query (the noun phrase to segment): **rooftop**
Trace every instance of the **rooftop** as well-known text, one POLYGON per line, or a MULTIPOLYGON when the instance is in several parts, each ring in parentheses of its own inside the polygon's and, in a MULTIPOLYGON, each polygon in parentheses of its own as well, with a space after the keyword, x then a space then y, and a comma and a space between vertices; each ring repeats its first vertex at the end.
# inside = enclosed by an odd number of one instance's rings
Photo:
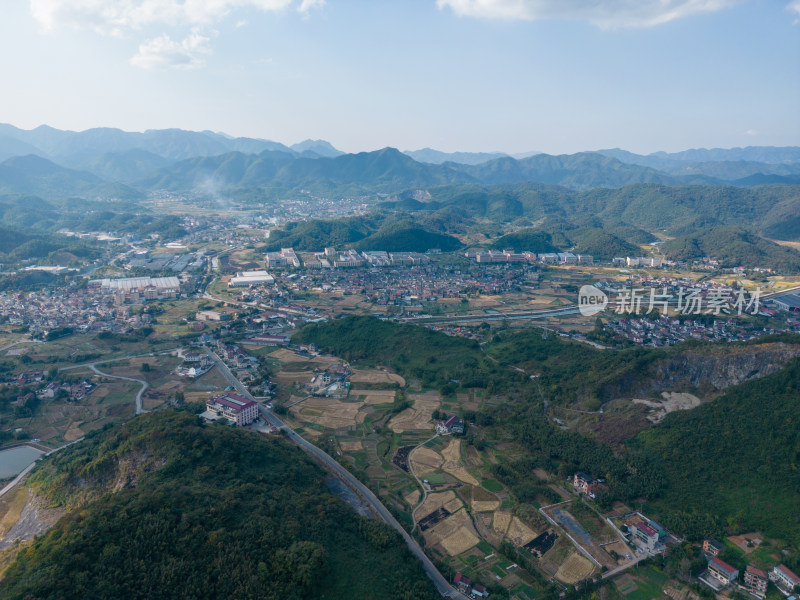
POLYGON ((654 537, 658 535, 657 531, 653 528, 646 524, 636 522, 634 526, 643 532, 650 537, 654 537))
POLYGON ((793 572, 784 565, 779 565, 775 567, 775 570, 780 572, 789 579, 796 583, 794 584, 800 583, 800 577, 793 572))
POLYGON ((748 565, 745 571, 763 579, 767 579, 767 575, 766 572, 752 566, 748 565))
POLYGON ((716 557, 713 557, 709 562, 709 566, 712 567, 713 566, 716 570, 721 571, 727 574, 731 575, 737 572, 736 568, 716 557))
POLYGON ((212 401, 216 403, 232 409, 236 412, 239 412, 245 408, 256 405, 256 403, 240 395, 230 393, 214 397, 212 401))

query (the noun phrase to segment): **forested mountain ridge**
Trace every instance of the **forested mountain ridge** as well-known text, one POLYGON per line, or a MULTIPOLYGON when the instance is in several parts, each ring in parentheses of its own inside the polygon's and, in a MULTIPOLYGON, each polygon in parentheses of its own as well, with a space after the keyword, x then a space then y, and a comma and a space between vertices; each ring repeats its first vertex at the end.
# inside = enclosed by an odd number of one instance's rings
MULTIPOLYGON (((639 183, 667 185, 726 185, 751 186, 774 181, 792 183, 800 174, 799 162, 769 163, 740 160, 692 163, 664 157, 642 157, 621 151, 584 152, 568 155, 536 154, 522 158, 493 154, 454 153, 455 161, 444 161, 449 156, 429 150, 406 154, 391 148, 345 155, 326 142, 309 140, 290 147, 265 140, 234 138, 208 132, 190 132, 178 130, 158 130, 135 133, 100 128, 77 133, 61 131, 43 126, 29 132, 0 124, 0 160, 18 158, 20 152, 57 163, 59 168, 77 170, 69 175, 70 186, 64 189, 42 186, 41 175, 32 165, 11 164, 18 172, 0 172, 0 190, 57 197, 98 194, 90 187, 79 185, 88 170, 104 184, 127 183, 139 193, 154 190, 197 192, 211 187, 219 192, 263 188, 288 191, 305 190, 330 195, 392 194, 404 189, 456 184, 504 185, 527 182, 557 185, 576 190, 616 188, 639 183), (438 157, 431 162, 423 162, 427 155, 438 157)), ((791 149, 773 149, 793 157, 791 149)), ((134 192, 120 188, 116 193, 130 195, 134 192)))
POLYGON ((49 532, 22 551, 6 573, 0 591, 0 598, 188 598, 248 598, 279 599, 344 598, 431 599, 440 597, 419 564, 393 529, 377 520, 361 517, 326 489, 323 472, 303 452, 280 439, 266 439, 259 434, 221 425, 205 425, 188 412, 160 411, 89 435, 83 443, 67 448, 44 462, 30 475, 29 484, 39 496, 70 510, 49 532))

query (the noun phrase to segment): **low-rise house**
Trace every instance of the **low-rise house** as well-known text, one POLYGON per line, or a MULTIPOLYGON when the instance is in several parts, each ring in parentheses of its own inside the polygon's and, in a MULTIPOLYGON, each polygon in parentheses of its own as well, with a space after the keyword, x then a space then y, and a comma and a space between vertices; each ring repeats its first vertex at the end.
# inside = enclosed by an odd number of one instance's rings
POLYGON ((471 580, 459 572, 457 572, 453 580, 453 582, 455 585, 463 590, 467 590, 471 588, 472 584, 471 580))
POLYGON ((225 312, 221 312, 210 310, 203 311, 198 311, 196 314, 196 319, 199 321, 224 321, 231 320, 232 316, 231 313, 225 312))
POLYGON ((445 420, 437 422, 436 427, 436 431, 441 434, 456 433, 463 434, 465 429, 463 421, 458 416, 453 416, 445 420))
POLYGON ((748 565, 745 572, 744 579, 745 585, 751 593, 760 598, 765 598, 768 585, 768 577, 766 572, 748 565))
POLYGON ((52 382, 37 392, 37 396, 41 399, 53 399, 59 390, 59 386, 56 382, 52 382))
POLYGON ((704 553, 713 557, 718 556, 725 546, 720 542, 715 539, 711 538, 704 540, 703 544, 702 549, 704 553))
POLYGON ((584 472, 575 472, 573 480, 573 485, 577 491, 587 494, 593 492, 598 482, 592 477, 584 472))
POLYGON ((735 581, 738 578, 739 572, 736 568, 716 557, 712 557, 709 561, 708 566, 708 573, 718 581, 725 585, 729 585, 735 581))
POLYGON ((800 586, 800 577, 791 571, 784 565, 777 565, 769 574, 769 579, 771 579, 782 593, 787 596, 791 595, 794 591, 795 587, 800 586))
POLYGON ((649 525, 640 522, 634 523, 633 532, 633 536, 638 543, 651 551, 654 551, 659 540, 659 534, 657 530, 649 525))

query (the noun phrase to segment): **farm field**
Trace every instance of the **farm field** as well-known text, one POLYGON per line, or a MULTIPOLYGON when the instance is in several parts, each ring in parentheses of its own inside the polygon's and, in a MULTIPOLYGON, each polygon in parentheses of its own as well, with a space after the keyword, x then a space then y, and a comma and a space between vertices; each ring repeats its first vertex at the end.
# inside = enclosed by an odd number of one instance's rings
POLYGON ((433 430, 432 418, 432 414, 434 410, 438 409, 441 403, 441 399, 438 392, 428 392, 419 394, 408 394, 408 399, 413 402, 412 407, 406 409, 393 417, 389 422, 389 426, 395 433, 401 433, 411 430, 433 430))
POLYGON ((559 568, 555 576, 565 584, 573 584, 591 575, 595 568, 594 564, 575 550, 569 557, 559 568))

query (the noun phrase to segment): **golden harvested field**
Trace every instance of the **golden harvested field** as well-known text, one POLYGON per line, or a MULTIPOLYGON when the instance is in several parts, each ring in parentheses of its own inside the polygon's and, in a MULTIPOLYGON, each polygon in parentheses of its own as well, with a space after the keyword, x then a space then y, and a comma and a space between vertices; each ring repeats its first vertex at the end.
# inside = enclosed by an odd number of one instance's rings
POLYGON ((440 543, 450 556, 456 556, 468 550, 478 544, 480 540, 471 530, 464 526, 462 526, 446 538, 442 539, 440 543))
POLYGON ((413 507, 417 505, 421 494, 419 489, 415 489, 404 497, 404 499, 408 505, 413 507))
POLYGON ((463 482, 477 487, 480 483, 466 469, 461 463, 460 456, 460 450, 461 440, 457 438, 453 438, 448 445, 442 449, 442 455, 445 461, 443 467, 444 470, 463 482))
POLYGON ((313 371, 280 371, 271 377, 271 380, 283 384, 291 384, 296 382, 307 383, 311 380, 314 375, 313 371))
POLYGON ((360 402, 342 402, 336 399, 311 397, 290 409, 295 418, 320 425, 326 428, 335 429, 354 426, 355 424, 363 422, 365 415, 357 410, 364 404, 360 402))
POLYGON ((503 535, 507 532, 512 518, 511 511, 499 510, 494 513, 492 527, 498 534, 503 535))
POLYGON ((339 443, 340 446, 343 451, 348 452, 359 451, 363 449, 362 443, 359 439, 358 441, 343 441, 339 443))
POLYGON ((512 542, 516 546, 523 546, 532 540, 536 537, 536 533, 523 523, 515 515, 511 520, 510 526, 506 535, 512 542))
POLYGON ((589 576, 594 571, 594 565, 586 558, 577 552, 573 552, 569 557, 559 568, 555 576, 565 584, 571 585, 589 576))
POLYGON ((447 510, 451 513, 456 512, 463 504, 459 498, 455 498, 444 504, 443 508, 447 510))
POLYGON ((401 386, 405 386, 405 379, 396 374, 387 372, 383 370, 373 369, 368 370, 355 370, 350 378, 351 382, 356 383, 360 382, 365 383, 397 383, 401 386))
POLYGON ((389 427, 396 433, 401 433, 411 430, 429 430, 433 428, 431 413, 440 406, 440 396, 438 392, 428 392, 423 394, 409 394, 408 399, 414 401, 413 407, 404 410, 392 418, 389 423, 389 427))
POLYGON ((350 397, 363 397, 364 402, 367 404, 390 404, 394 401, 396 392, 393 390, 369 390, 353 389, 351 386, 350 393, 350 397))
POLYGON ((424 518, 438 509, 447 506, 445 505, 451 506, 454 501, 458 502, 460 506, 460 501, 452 490, 447 490, 449 491, 429 494, 422 505, 420 507, 416 514, 418 519, 424 518))
POLYGON ((478 501, 473 499, 472 504, 473 510, 477 512, 486 512, 495 511, 500 505, 500 500, 488 501, 478 501))
POLYGON ((423 534, 427 542, 431 545, 438 543, 442 540, 447 538, 457 531, 463 526, 470 523, 470 518, 465 510, 459 510, 452 514, 442 521, 438 523, 432 528, 427 531, 423 534))
POLYGON ((69 426, 69 427, 64 434, 64 441, 71 442, 78 439, 84 435, 83 431, 79 428, 82 421, 73 421, 69 426))
POLYGON ((443 464, 443 458, 436 452, 421 445, 413 451, 408 457, 411 462, 411 466, 415 474, 419 477, 421 477, 437 470, 443 464))
POLYGON ((280 348, 269 354, 269 356, 274 358, 282 362, 298 361, 307 359, 298 355, 294 352, 288 349, 284 348, 280 348))

